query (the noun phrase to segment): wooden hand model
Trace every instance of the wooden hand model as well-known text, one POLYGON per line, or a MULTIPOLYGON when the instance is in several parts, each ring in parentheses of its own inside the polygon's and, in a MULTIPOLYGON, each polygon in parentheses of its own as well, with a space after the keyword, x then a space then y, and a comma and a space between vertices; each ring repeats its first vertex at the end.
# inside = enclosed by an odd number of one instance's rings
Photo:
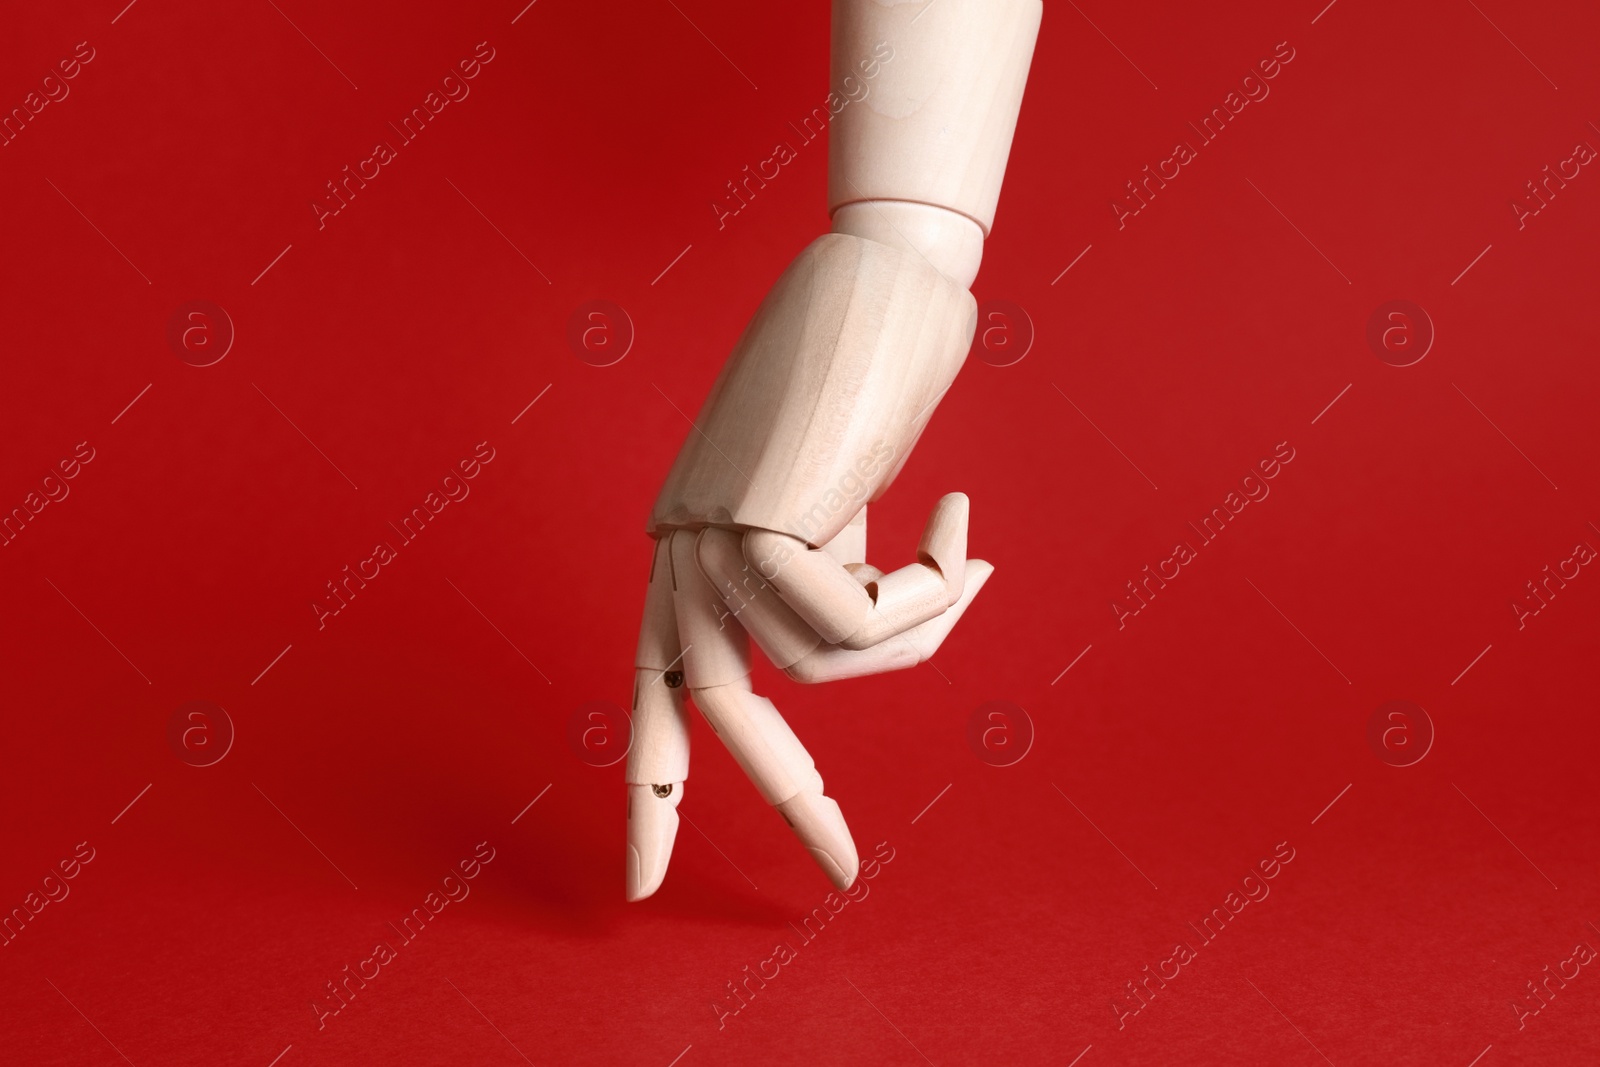
POLYGON ((821 682, 911 667, 931 657, 994 569, 967 556, 968 500, 955 492, 935 504, 913 564, 886 574, 866 563, 866 504, 887 490, 967 355, 976 324, 973 282, 993 218, 1042 11, 1040 0, 834 0, 831 68, 839 107, 830 130, 829 197, 833 229, 802 250, 766 296, 728 360, 663 486, 647 528, 656 545, 637 656, 628 783, 627 898, 638 901, 657 891, 669 864, 688 767, 687 693, 769 804, 775 807, 838 889, 850 887, 859 869, 855 844, 809 755, 771 702, 751 691, 750 636, 773 663, 799 682, 821 682))

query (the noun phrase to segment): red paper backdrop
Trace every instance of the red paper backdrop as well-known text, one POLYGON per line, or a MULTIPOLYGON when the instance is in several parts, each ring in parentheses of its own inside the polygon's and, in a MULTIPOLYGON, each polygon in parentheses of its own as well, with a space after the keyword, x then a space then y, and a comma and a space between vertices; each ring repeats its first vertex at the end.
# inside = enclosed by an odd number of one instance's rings
MULTIPOLYGON (((114 1, 23 6, 0 34, 0 108, 37 108, 0 151, 6 210, 1 508, 39 506, 0 551, 6 639, 3 906, 27 919, 0 949, 1 1061, 23 1064, 717 1063, 1594 1063, 1600 984, 1574 946, 1600 946, 1594 700, 1600 585, 1573 550, 1599 544, 1593 298, 1600 187, 1573 147, 1600 144, 1595 15, 1580 5, 1426 4, 1049 5, 977 297, 1025 309, 1031 349, 1015 313, 967 365, 871 528, 877 563, 903 563, 936 496, 960 488, 973 497, 972 548, 998 571, 930 668, 814 689, 755 675, 814 753, 862 848, 894 857, 812 941, 792 927, 828 897, 822 875, 702 728, 669 879, 649 903, 624 905, 621 768, 588 765, 622 746, 621 723, 572 745, 573 716, 594 700, 626 705, 648 552, 642 524, 659 483, 733 339, 782 266, 826 224, 820 140, 720 227, 712 203, 827 93, 826 6, 729 3, 206 4, 114 1), (311 605, 483 443, 493 460, 324 627, 311 605), (492 860, 335 1015, 311 1006, 434 890, 483 843, 492 860), (476 77, 322 226, 310 204, 476 52, 476 77), (569 319, 592 299, 624 308, 636 336, 621 362, 594 367, 568 344, 569 319), (1423 308, 1435 339, 1413 366, 1366 339, 1370 318, 1393 299, 1423 308), (1294 456, 1210 545, 1190 529, 1280 444, 1294 456), (1190 129, 1274 51, 1294 55, 1209 145, 1190 129), (1112 200, 1182 139, 1198 155, 1120 227, 1112 200), (1197 556, 1121 626, 1112 602, 1183 540, 1197 556), (1192 930, 1277 849, 1292 856, 1211 942, 1192 930), (743 1001, 729 994, 783 942, 795 957, 743 1001), (235 735, 221 762, 222 716, 172 723, 190 700, 220 705, 235 735), (975 748, 972 718, 990 700, 1016 711, 975 748), (1535 615, 1526 582, 1567 572, 1535 615)), ((1388 344, 1413 355, 1428 329, 1414 310, 1388 344)))

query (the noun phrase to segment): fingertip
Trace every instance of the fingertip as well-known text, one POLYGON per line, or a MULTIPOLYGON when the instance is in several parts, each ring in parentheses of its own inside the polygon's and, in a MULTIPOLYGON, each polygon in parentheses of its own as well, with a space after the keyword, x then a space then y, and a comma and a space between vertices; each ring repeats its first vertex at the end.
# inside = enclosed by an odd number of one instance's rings
MULTIPOLYGON (((820 848, 807 846, 807 850, 835 888, 841 891, 848 889, 855 882, 856 874, 853 870, 850 874, 829 851, 820 848)), ((859 863, 855 869, 859 870, 859 863)))
POLYGON ((651 891, 645 889, 641 881, 641 863, 639 851, 630 843, 627 847, 626 880, 626 898, 628 902, 636 902, 649 896, 651 891))
POLYGON ((642 900, 654 894, 663 882, 670 860, 679 820, 675 809, 682 796, 682 783, 674 783, 666 797, 656 793, 655 786, 630 784, 627 854, 626 859, 626 899, 631 902, 642 900))

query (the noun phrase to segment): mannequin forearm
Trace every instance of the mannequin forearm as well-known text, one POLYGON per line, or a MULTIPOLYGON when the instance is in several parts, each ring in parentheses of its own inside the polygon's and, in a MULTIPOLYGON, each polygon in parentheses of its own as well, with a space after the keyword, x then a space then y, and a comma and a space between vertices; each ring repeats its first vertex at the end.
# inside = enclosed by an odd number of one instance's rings
POLYGON ((1041 0, 833 0, 832 73, 836 84, 855 71, 855 64, 883 41, 894 48, 894 62, 883 65, 870 96, 840 113, 830 131, 829 202, 834 231, 865 238, 920 255, 952 281, 970 288, 981 258, 982 242, 991 229, 1042 11, 1041 0))

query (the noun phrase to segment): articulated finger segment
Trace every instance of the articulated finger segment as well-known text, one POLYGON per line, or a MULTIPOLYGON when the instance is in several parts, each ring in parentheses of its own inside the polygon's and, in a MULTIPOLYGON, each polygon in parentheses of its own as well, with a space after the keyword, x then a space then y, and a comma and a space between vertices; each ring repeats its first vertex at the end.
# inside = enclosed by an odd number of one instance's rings
POLYGON ((660 887, 667 871, 679 823, 677 808, 682 799, 684 783, 680 780, 661 784, 628 784, 628 838, 626 880, 626 899, 631 902, 641 900, 651 895, 660 887))
POLYGON ((626 781, 632 784, 681 782, 688 774, 689 740, 681 665, 682 658, 674 600, 668 538, 656 541, 637 653, 632 706, 631 741, 626 764, 626 781))
POLYGON ((966 555, 970 505, 966 494, 952 493, 940 498, 930 515, 918 547, 918 562, 885 575, 866 586, 875 603, 862 626, 839 643, 848 649, 865 649, 937 617, 962 598, 966 575, 966 555))
POLYGON ((823 549, 811 550, 798 538, 768 530, 752 529, 745 534, 743 546, 744 558, 749 567, 778 590, 784 602, 824 641, 834 645, 860 629, 873 608, 872 595, 833 556, 823 549))
MULTIPOLYGON (((748 635, 701 572, 697 554, 700 532, 676 529, 658 541, 647 600, 635 679, 633 737, 627 764, 628 799, 627 899, 634 902, 655 893, 665 875, 679 823, 678 809, 688 769, 688 731, 682 698, 693 688, 734 686, 747 692, 750 659, 748 635)), ((738 535, 706 530, 731 537, 737 554, 738 535)), ((809 758, 799 749, 804 767, 810 768, 809 758)))
POLYGON ((950 493, 938 500, 925 526, 918 550, 918 562, 939 572, 945 583, 947 596, 947 606, 960 600, 964 587, 970 505, 969 497, 961 493, 950 493))
POLYGON ((690 726, 683 710, 683 685, 669 686, 661 670, 640 669, 634 671, 634 732, 627 756, 627 900, 640 902, 660 887, 672 855, 672 843, 678 835, 678 801, 683 800, 683 781, 690 773, 690 726))
POLYGON ((635 661, 637 667, 664 670, 678 665, 681 650, 675 613, 669 535, 652 542, 652 561, 635 661))
POLYGON ((671 535, 670 556, 677 630, 682 649, 682 670, 691 687, 724 685, 748 676, 751 666, 748 637, 737 621, 736 613, 725 607, 715 587, 702 575, 696 547, 701 534, 727 533, 708 529, 704 531, 678 530, 671 535))
MULTIPOLYGON (((723 624, 742 626, 755 640, 772 663, 782 669, 813 651, 822 641, 818 634, 764 578, 758 566, 747 564, 742 547, 745 535, 721 528, 707 528, 698 536, 697 559, 708 589, 713 589, 732 619, 724 617, 723 624)), ((838 565, 824 556, 830 566, 838 571, 838 565)), ((703 684, 697 676, 694 684, 703 684)))
POLYGON ((645 668, 637 668, 632 711, 631 741, 627 757, 625 778, 629 784, 654 784, 683 781, 687 776, 689 763, 689 737, 682 679, 667 672, 645 668))
POLYGON ((821 792, 822 781, 808 753, 770 701, 753 693, 746 679, 733 684, 692 691, 692 699, 769 805, 777 805, 804 791, 821 792))
POLYGON ((779 811, 834 884, 844 889, 853 882, 859 865, 856 849, 838 805, 823 794, 823 781, 808 753, 769 700, 752 693, 746 680, 691 692, 694 702, 764 798, 779 811))
MULTIPOLYGON (((864 564, 843 565, 826 549, 809 549, 797 538, 772 530, 754 529, 746 533, 743 547, 747 573, 754 570, 753 580, 775 586, 795 615, 830 644, 854 650, 867 649, 939 616, 962 598, 968 569, 966 555, 970 503, 964 494, 954 493, 941 498, 930 515, 918 548, 918 562, 886 575, 864 564)), ((788 667, 812 650, 794 645, 780 667, 788 667)), ((760 624, 750 627, 766 649, 760 624)))
POLYGON ((685 709, 681 654, 670 559, 670 537, 656 541, 637 652, 632 707, 631 739, 624 775, 628 784, 626 894, 628 901, 642 900, 657 891, 667 870, 679 823, 677 812, 688 771, 689 735, 685 709))
POLYGON ((848 889, 853 883, 859 870, 859 858, 841 810, 836 802, 820 792, 802 793, 775 807, 838 890, 848 889))
POLYGON ((848 649, 866 649, 940 615, 950 606, 945 578, 937 571, 921 564, 913 564, 885 575, 867 587, 867 592, 874 597, 874 606, 858 629, 838 643, 848 649))
POLYGON ((867 648, 857 650, 833 645, 825 645, 785 669, 790 678, 803 683, 820 683, 881 673, 908 668, 931 659, 993 572, 993 566, 983 560, 967 560, 965 566, 964 588, 960 600, 935 617, 867 648))
POLYGON ((965 560, 961 597, 941 615, 903 633, 899 637, 914 647, 923 662, 932 658, 995 570, 993 565, 983 560, 965 560))

